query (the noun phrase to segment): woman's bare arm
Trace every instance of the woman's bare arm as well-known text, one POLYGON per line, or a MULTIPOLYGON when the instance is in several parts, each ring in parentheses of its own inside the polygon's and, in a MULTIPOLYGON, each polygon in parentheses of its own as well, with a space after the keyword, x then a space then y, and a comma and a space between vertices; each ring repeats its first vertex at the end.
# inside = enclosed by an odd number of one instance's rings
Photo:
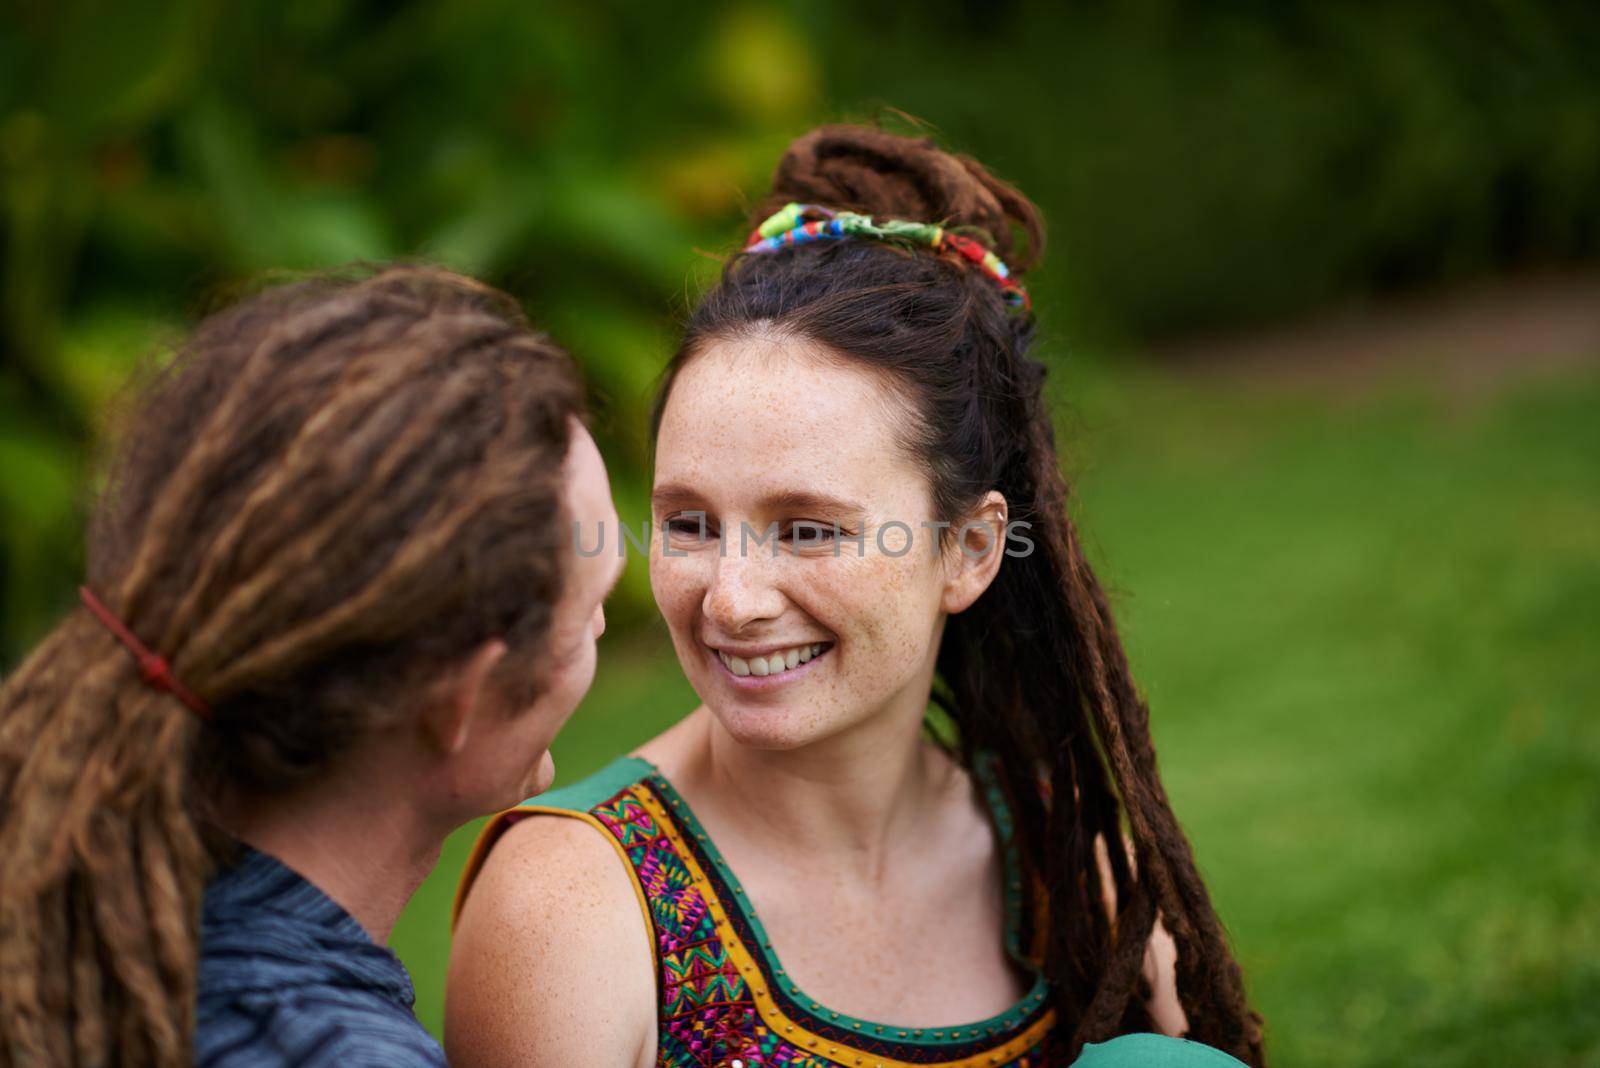
POLYGON ((656 988, 648 928, 624 862, 597 830, 575 819, 534 815, 511 827, 493 847, 465 902, 454 935, 447 983, 445 1047, 455 1068, 507 1068, 530 1065, 561 1065, 565 1068, 647 1067, 655 1057, 656 988))
MULTIPOLYGON (((1174 1037, 1181 1037, 1188 1032, 1188 1021, 1178 996, 1175 969, 1177 954, 1175 942, 1163 924, 1158 910, 1146 948, 1142 970, 1151 992, 1145 1006, 1159 1032, 1174 1037)), ((1108 916, 1116 916, 1117 893, 1103 836, 1096 836, 1094 845, 1108 916)), ((1133 867, 1136 863, 1131 841, 1124 840, 1129 863, 1133 867)))
POLYGON ((1142 972, 1150 985, 1151 995, 1145 1004, 1159 1032, 1174 1037, 1182 1037, 1188 1033, 1188 1021, 1177 992, 1175 967, 1177 955, 1175 942, 1162 924, 1158 912, 1146 950, 1142 972))

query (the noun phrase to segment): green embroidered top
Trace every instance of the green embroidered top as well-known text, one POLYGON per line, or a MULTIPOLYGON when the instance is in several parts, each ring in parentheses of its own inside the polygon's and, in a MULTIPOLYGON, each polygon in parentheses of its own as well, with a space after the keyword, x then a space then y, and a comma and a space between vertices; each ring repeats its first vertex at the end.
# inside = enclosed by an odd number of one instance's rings
MULTIPOLYGON (((1022 952, 1021 882, 1010 840, 1010 819, 999 790, 988 777, 980 775, 1006 853, 1007 943, 1012 956, 1036 976, 1031 988, 1010 1010, 988 1019, 944 1028, 908 1028, 859 1019, 831 1010, 804 993, 784 969, 748 897, 683 798, 650 763, 625 756, 581 782, 524 803, 489 823, 463 876, 462 897, 493 842, 516 820, 538 812, 585 820, 603 833, 627 866, 652 936, 659 991, 657 1068, 834 1068, 1066 1068, 1063 1037, 1056 1032, 1047 980, 1022 952)), ((1130 1035, 1086 1048, 1075 1064, 1088 1068, 1220 1068, 1240 1062, 1206 1046, 1155 1035, 1130 1035)))

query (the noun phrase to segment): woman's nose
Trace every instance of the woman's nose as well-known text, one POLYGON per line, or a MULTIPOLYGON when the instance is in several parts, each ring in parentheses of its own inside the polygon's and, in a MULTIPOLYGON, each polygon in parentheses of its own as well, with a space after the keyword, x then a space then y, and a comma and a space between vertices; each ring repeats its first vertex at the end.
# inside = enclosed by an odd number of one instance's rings
POLYGON ((753 550, 747 554, 739 552, 736 543, 728 547, 727 555, 718 557, 704 597, 703 610, 708 619, 726 633, 735 633, 760 620, 775 618, 782 613, 786 599, 777 584, 777 560, 769 559, 766 552, 753 550))

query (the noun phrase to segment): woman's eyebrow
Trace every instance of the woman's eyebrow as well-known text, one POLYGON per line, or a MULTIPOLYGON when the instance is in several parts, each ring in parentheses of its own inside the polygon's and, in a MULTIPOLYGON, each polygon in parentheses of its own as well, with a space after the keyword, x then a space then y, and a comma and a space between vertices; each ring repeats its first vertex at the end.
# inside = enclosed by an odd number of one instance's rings
POLYGON ((651 496, 652 504, 656 509, 664 510, 702 503, 702 497, 692 489, 680 484, 670 483, 654 488, 651 496))
MULTIPOLYGON (((857 502, 814 491, 802 490, 786 490, 762 497, 759 503, 767 511, 816 511, 853 514, 866 513, 865 506, 857 502)), ((655 488, 651 494, 654 508, 664 511, 676 508, 702 506, 705 499, 692 488, 682 484, 670 483, 655 488)))
POLYGON ((856 514, 866 512, 865 507, 856 502, 810 491, 792 490, 764 497, 761 503, 768 509, 774 511, 815 511, 856 514))

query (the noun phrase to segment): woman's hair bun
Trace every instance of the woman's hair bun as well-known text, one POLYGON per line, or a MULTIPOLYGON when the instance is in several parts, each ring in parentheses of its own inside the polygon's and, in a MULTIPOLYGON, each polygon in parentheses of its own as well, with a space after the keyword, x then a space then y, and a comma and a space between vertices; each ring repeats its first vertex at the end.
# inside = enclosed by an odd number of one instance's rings
POLYGON ((824 125, 793 141, 777 164, 770 196, 758 206, 757 222, 793 200, 875 216, 972 228, 1017 273, 1039 262, 1044 246, 1043 221, 1037 208, 1015 188, 993 176, 977 159, 941 150, 931 139, 907 137, 860 125, 824 125), (1015 239, 1019 230, 1026 243, 1020 247, 1015 239))

